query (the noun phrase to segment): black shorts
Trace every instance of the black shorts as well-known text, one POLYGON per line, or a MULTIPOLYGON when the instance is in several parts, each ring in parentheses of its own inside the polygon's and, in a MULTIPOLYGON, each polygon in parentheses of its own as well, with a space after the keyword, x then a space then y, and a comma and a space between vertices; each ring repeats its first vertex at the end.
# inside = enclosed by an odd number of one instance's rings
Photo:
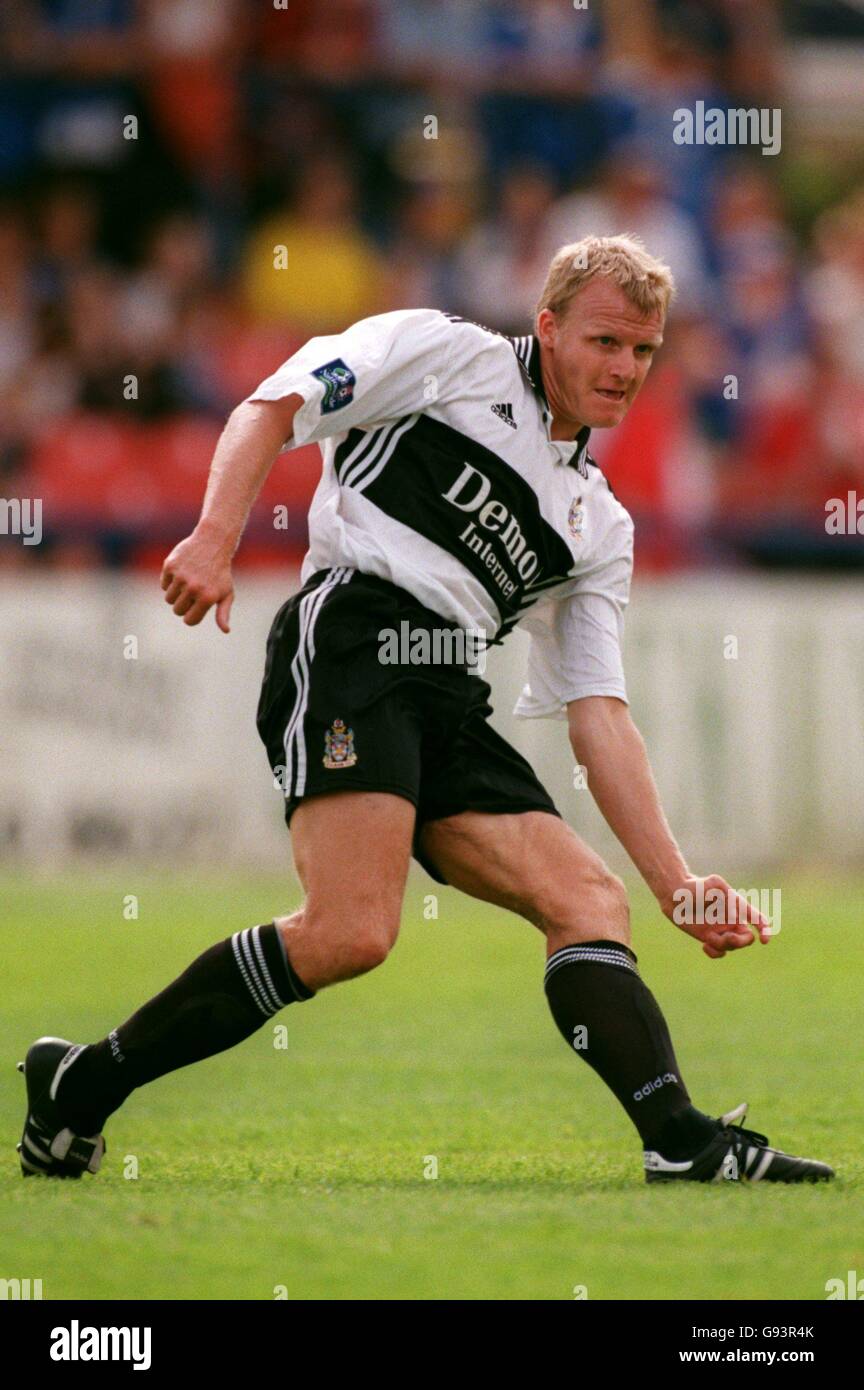
POLYGON ((498 814, 537 810, 560 814, 526 760, 490 726, 490 686, 463 663, 389 664, 381 660, 383 631, 401 634, 428 632, 429 655, 435 654, 433 632, 460 630, 391 583, 346 567, 319 571, 279 609, 270 631, 256 723, 277 782, 284 792, 286 823, 303 798, 343 790, 390 792, 410 800, 417 809, 413 855, 439 883, 447 881, 419 848, 418 838, 424 822, 470 810, 498 814))

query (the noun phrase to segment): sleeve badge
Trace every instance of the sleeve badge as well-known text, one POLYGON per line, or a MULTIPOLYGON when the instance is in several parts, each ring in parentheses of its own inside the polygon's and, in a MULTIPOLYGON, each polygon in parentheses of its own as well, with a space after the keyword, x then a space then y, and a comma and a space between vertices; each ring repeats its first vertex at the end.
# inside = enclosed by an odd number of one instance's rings
POLYGON ((311 375, 324 383, 325 389, 320 409, 322 414, 332 413, 348 405, 352 401, 356 379, 355 375, 342 359, 336 359, 312 371, 311 375))

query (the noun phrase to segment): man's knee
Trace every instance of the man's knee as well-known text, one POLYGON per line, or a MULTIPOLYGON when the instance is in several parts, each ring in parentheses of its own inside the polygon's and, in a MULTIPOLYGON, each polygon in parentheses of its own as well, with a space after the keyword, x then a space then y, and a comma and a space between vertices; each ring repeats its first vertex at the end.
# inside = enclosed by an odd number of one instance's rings
POLYGON ((377 923, 367 923, 359 926, 348 942, 343 945, 343 959, 350 967, 353 975, 358 975, 367 973, 381 965, 386 960, 395 941, 395 931, 391 931, 377 923))
POLYGON ((367 973, 383 963, 395 943, 399 928, 399 911, 380 902, 355 903, 344 906, 307 901, 304 907, 290 917, 276 920, 290 960, 303 963, 315 982, 315 988, 367 973))
POLYGON ((626 889, 622 880, 616 875, 601 861, 600 865, 592 869, 586 881, 586 895, 595 907, 599 919, 598 924, 602 927, 607 924, 626 929, 629 936, 629 903, 626 889))
POLYGON ((580 866, 577 875, 557 879, 544 896, 536 924, 550 936, 575 934, 586 939, 610 937, 630 944, 630 918, 627 892, 623 881, 599 860, 580 866))

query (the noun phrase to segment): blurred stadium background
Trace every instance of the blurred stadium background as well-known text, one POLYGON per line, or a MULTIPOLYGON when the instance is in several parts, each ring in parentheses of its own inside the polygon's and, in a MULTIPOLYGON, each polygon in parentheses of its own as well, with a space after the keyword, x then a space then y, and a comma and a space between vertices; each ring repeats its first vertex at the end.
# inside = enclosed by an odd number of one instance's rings
MULTIPOLYGON (((13 499, 41 500, 41 540, 0 533, 0 857, 8 865, 126 857, 272 866, 286 850, 280 803, 253 725, 266 632, 275 609, 298 580, 307 508, 321 468, 316 446, 282 455, 264 489, 237 557, 238 595, 230 637, 181 625, 164 607, 157 578, 164 555, 195 523, 214 443, 229 410, 310 336, 388 309, 431 304, 512 333, 526 332, 551 251, 587 232, 635 232, 673 267, 680 290, 662 355, 626 422, 591 445, 637 526, 636 573, 624 649, 634 715, 645 733, 672 826, 696 867, 742 873, 759 864, 862 860, 864 813, 864 536, 827 533, 826 502, 864 488, 864 4, 830 0, 591 0, 585 9, 564 0, 169 0, 7 0, 0 18, 0 525, 12 533, 13 499), (700 100, 708 106, 781 109, 782 151, 673 143, 673 110, 700 100)), ((525 655, 518 636, 490 664, 500 727, 536 761, 568 818, 620 868, 622 857, 574 775, 563 726, 510 722, 525 655)))

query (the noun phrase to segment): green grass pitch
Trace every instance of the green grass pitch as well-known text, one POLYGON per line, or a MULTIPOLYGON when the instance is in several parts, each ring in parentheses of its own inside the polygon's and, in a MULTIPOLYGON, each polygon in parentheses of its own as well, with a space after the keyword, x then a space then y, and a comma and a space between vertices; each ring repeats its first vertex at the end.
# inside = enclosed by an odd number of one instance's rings
POLYGON ((108 878, 78 873, 55 879, 2 875, 4 988, 0 1056, 3 1151, 0 1163, 0 1277, 42 1278, 44 1299, 571 1299, 581 1287, 590 1299, 824 1300, 826 1280, 864 1271, 860 994, 862 881, 790 874, 767 880, 783 887, 782 932, 772 941, 714 963, 662 917, 641 885, 633 888, 634 943, 643 976, 664 1008, 693 1101, 714 1115, 748 1099, 748 1123, 782 1147, 832 1162, 839 1178, 825 1187, 645 1185, 636 1133, 597 1076, 563 1045, 542 993, 543 942, 527 923, 447 889, 439 891, 437 921, 424 918, 424 895, 437 887, 420 874, 409 886, 399 944, 383 968, 287 1010, 239 1047, 136 1092, 106 1128, 108 1151, 101 1174, 71 1184, 21 1179, 15 1150, 23 1117, 24 1087, 14 1065, 34 1037, 48 1032, 86 1041, 105 1034, 217 939, 297 906, 300 893, 287 877, 163 876, 130 871, 108 878), (139 896, 138 920, 123 918, 125 894, 139 896), (287 1047, 274 1046, 279 1025, 287 1030, 287 1047))

